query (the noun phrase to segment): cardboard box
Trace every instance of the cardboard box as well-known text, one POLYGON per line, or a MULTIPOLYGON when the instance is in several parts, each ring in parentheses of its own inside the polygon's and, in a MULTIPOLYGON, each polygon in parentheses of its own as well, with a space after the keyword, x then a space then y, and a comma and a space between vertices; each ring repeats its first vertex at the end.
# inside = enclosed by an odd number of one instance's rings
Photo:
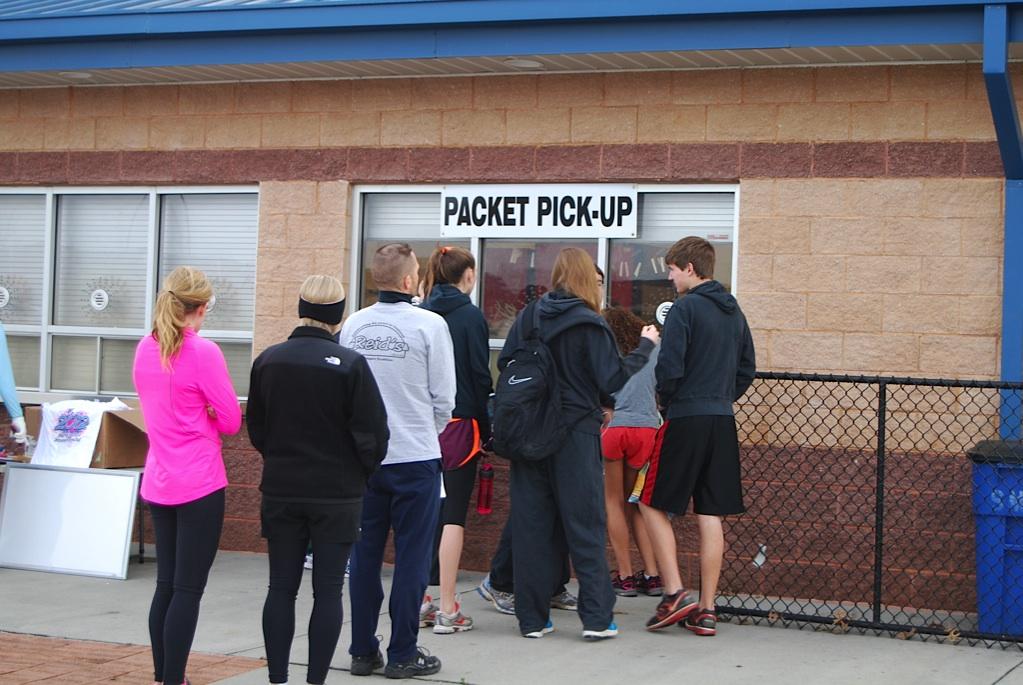
MULTIPOLYGON (((91 468, 123 468, 144 466, 149 445, 143 418, 138 400, 123 400, 132 409, 124 411, 112 411, 104 413, 91 464, 91 468)), ((25 418, 28 432, 38 440, 41 421, 41 406, 25 406, 25 418)))

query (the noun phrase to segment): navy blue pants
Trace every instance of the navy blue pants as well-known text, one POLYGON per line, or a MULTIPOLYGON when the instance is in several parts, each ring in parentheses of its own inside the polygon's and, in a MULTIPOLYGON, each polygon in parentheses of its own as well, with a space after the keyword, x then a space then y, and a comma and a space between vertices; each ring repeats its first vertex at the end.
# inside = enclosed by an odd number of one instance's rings
POLYGON ((395 566, 388 607, 391 621, 391 635, 387 653, 388 663, 401 663, 411 660, 416 654, 420 604, 427 585, 434 535, 440 508, 440 460, 434 460, 381 466, 369 479, 363 502, 360 539, 353 547, 350 571, 350 588, 352 627, 352 642, 349 653, 356 656, 374 655, 378 650, 377 627, 384 594, 380 576, 387 537, 393 527, 394 533, 395 566))
POLYGON ((585 630, 605 630, 611 622, 615 600, 606 557, 606 514, 604 498, 603 469, 599 435, 572 431, 559 452, 539 462, 517 461, 511 463, 511 511, 513 560, 516 616, 523 634, 541 629, 549 619, 551 590, 557 583, 563 568, 563 546, 566 540, 571 562, 579 582, 578 613, 585 630), (560 515, 563 531, 557 524, 560 515))

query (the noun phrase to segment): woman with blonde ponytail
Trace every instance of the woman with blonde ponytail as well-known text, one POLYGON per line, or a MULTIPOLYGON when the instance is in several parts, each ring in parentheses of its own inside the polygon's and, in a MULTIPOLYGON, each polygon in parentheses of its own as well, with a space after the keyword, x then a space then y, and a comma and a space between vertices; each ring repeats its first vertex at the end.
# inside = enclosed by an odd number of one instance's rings
POLYGON ((150 441, 140 495, 150 506, 157 546, 157 583, 148 619, 154 663, 154 683, 186 684, 185 669, 197 622, 201 597, 217 550, 224 517, 226 473, 221 453, 221 434, 235 434, 241 426, 241 412, 222 351, 216 344, 198 336, 214 292, 204 273, 190 267, 180 267, 169 273, 157 298, 152 332, 140 341, 135 356, 133 375, 150 441))

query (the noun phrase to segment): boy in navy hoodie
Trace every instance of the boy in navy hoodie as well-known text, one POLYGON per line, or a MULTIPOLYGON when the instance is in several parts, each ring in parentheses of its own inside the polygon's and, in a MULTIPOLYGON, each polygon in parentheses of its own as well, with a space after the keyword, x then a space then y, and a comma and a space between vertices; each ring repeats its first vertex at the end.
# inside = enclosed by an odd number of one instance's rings
POLYGON ((723 559, 724 544, 722 516, 744 513, 737 437, 732 404, 746 392, 755 374, 755 354, 749 327, 734 297, 712 278, 716 258, 713 246, 701 237, 685 237, 674 244, 665 255, 671 281, 680 295, 666 316, 661 347, 655 371, 658 398, 666 417, 639 499, 641 511, 651 537, 664 585, 664 595, 646 629, 655 630, 683 621, 683 626, 698 635, 713 636, 716 632, 715 598, 723 559), (684 515, 692 498, 700 536, 700 597, 698 603, 682 586, 674 533, 668 514, 684 515))

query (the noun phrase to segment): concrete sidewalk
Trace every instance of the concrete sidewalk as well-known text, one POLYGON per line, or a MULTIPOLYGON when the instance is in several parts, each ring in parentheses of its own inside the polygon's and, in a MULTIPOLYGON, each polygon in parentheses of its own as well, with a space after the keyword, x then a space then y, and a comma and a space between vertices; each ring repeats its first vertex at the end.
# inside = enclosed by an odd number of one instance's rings
MULTIPOLYGON (((464 611, 476 620, 476 629, 462 634, 436 635, 424 628, 419 642, 444 661, 442 671, 427 681, 486 685, 564 683, 677 683, 681 680, 722 684, 827 683, 834 685, 859 683, 1023 685, 1023 652, 869 636, 722 623, 716 638, 701 638, 676 628, 650 634, 642 626, 655 605, 653 598, 619 598, 615 610, 621 636, 595 644, 582 640, 579 620, 573 612, 553 611, 555 632, 538 641, 520 638, 514 618, 497 613, 473 591, 481 574, 462 573, 459 582, 464 611)), ((132 564, 126 581, 0 569, 0 631, 129 644, 148 644, 146 617, 154 583, 155 563, 132 564)), ((263 555, 221 552, 213 569, 193 649, 201 653, 262 658, 261 613, 266 584, 266 559, 263 555)), ((304 631, 312 601, 308 579, 300 592, 290 683, 304 682, 306 654, 304 631)), ((350 633, 346 600, 345 625, 328 683, 379 682, 373 679, 355 679, 348 674, 350 633)), ((268 683, 264 669, 219 680, 232 685, 252 685, 268 683)), ((384 615, 379 630, 386 637, 390 625, 384 615)), ((390 570, 385 567, 385 587, 390 583, 390 570)))

